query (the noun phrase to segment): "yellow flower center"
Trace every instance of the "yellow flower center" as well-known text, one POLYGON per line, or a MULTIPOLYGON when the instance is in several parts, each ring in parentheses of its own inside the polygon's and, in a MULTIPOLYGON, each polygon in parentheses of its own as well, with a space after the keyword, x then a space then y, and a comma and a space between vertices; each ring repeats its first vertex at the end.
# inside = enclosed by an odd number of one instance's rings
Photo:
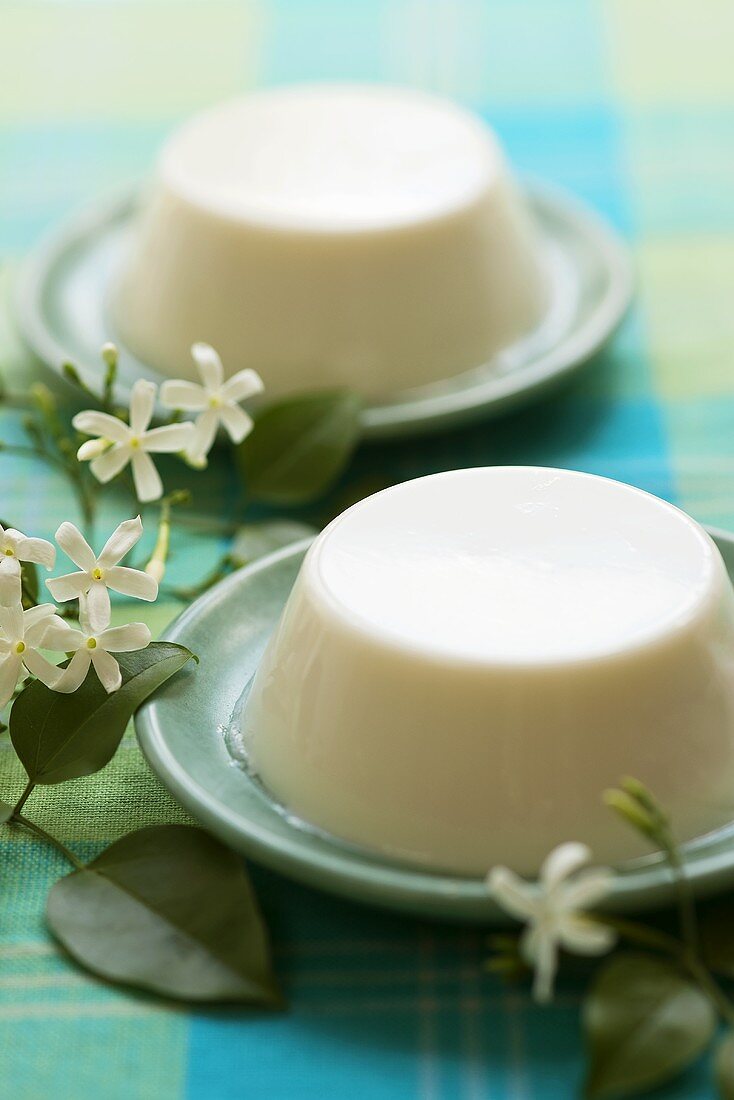
POLYGON ((98 581, 102 580, 104 575, 102 569, 96 567, 92 572, 92 577, 98 581))
POLYGON ((217 409, 221 407, 222 401, 219 395, 214 394, 209 397, 209 407, 212 409, 217 409))
POLYGON ((97 647, 97 641, 95 637, 91 637, 87 639, 86 645, 88 649, 92 650, 97 647))
POLYGON ((11 547, 6 547, 4 550, 4 554, 7 556, 15 556, 14 551, 11 547))
POLYGON ((22 654, 26 649, 26 644, 22 641, 16 642, 15 650, 17 654, 22 654))
POLYGON ((139 437, 135 436, 131 436, 129 440, 129 446, 133 449, 139 449, 141 445, 139 437))

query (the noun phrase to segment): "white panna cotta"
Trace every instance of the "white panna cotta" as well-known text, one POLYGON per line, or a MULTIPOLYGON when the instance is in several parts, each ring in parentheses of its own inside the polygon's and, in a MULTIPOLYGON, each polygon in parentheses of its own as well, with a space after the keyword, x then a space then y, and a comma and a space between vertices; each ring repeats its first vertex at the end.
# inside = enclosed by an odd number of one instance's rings
POLYGON ((303 820, 357 845, 442 870, 478 875, 500 862, 532 875, 552 846, 567 840, 585 841, 600 861, 615 863, 645 848, 602 802, 602 792, 629 774, 648 784, 670 811, 678 837, 691 839, 731 819, 734 802, 734 594, 719 551, 704 530, 677 508, 627 485, 581 473, 528 466, 450 471, 399 485, 356 504, 333 522, 311 546, 279 625, 256 675, 245 710, 244 732, 254 770, 277 800, 303 820))
POLYGON ((426 384, 478 367, 537 325, 544 311, 546 295, 532 224, 508 174, 496 137, 480 120, 446 101, 416 91, 372 85, 313 85, 262 92, 222 104, 195 117, 172 136, 161 153, 154 184, 112 302, 113 320, 123 342, 142 360, 168 375, 193 377, 189 351, 192 342, 205 340, 217 348, 229 373, 255 367, 265 379, 269 395, 344 385, 370 398, 426 384))

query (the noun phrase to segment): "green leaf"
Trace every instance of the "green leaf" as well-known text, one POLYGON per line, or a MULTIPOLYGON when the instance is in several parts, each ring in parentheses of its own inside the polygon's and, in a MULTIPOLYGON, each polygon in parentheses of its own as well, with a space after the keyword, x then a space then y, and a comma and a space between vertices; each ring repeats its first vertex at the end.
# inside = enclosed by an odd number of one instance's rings
POLYGON ((230 558, 237 566, 249 563, 291 544, 316 535, 316 528, 300 522, 287 520, 272 520, 274 521, 245 524, 238 528, 234 536, 230 551, 230 558))
POLYGON ((21 565, 21 579, 22 603, 25 610, 35 606, 39 603, 39 586, 38 571, 36 565, 30 562, 23 562, 21 565))
POLYGON ((337 478, 346 466, 359 439, 361 399, 350 391, 339 390, 288 398, 270 405, 257 417, 255 428, 238 448, 238 460, 250 494, 261 500, 280 505, 302 504, 323 494, 337 478))
POLYGON ((717 1088, 721 1100, 734 1100, 734 1031, 729 1031, 719 1045, 716 1053, 715 1064, 715 1076, 717 1088))
POLYGON ((31 781, 36 784, 54 784, 92 774, 105 766, 115 753, 129 721, 143 701, 193 657, 187 648, 168 642, 153 642, 146 649, 116 655, 122 674, 122 687, 108 696, 91 668, 82 686, 72 695, 53 692, 39 681, 30 683, 16 699, 10 714, 10 736, 14 747, 31 781))
POLYGON ((590 1065, 585 1094, 591 1098, 634 1095, 673 1078, 702 1053, 711 1040, 716 1024, 716 1015, 708 998, 669 961, 640 954, 626 954, 615 957, 600 970, 583 1008, 583 1020, 590 1051, 590 1065))
POLYGON ((706 962, 709 967, 728 977, 734 977, 734 899, 724 899, 708 904, 702 908, 699 920, 699 928, 702 951, 706 962))
POLYGON ((11 817, 13 813, 13 806, 0 800, 0 825, 6 823, 11 817))
POLYGON ((106 979, 189 1001, 231 1001, 279 1008, 283 1004, 272 971, 266 931, 242 860, 200 829, 181 825, 163 825, 144 828, 114 843, 85 868, 58 881, 50 892, 47 910, 49 926, 68 952, 83 966, 106 979))

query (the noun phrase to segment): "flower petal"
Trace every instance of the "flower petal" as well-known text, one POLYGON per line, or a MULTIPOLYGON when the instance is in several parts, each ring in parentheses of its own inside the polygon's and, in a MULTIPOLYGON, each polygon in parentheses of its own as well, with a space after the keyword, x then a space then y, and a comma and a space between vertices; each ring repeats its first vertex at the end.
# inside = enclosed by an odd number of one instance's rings
POLYGON ((62 674, 63 670, 54 665, 50 662, 41 654, 32 648, 28 648, 24 652, 22 656, 23 663, 28 671, 48 687, 53 688, 59 680, 62 674))
POLYGON ((77 650, 59 679, 54 685, 54 690, 63 693, 71 693, 77 690, 84 681, 87 675, 91 661, 91 651, 85 646, 77 650))
POLYGON ((55 615, 57 610, 54 604, 48 603, 36 605, 22 612, 24 628, 26 632, 32 627, 36 625, 44 619, 49 617, 55 615))
POLYGON ((94 552, 75 525, 67 521, 60 525, 55 534, 56 541, 70 559, 82 570, 89 571, 96 565, 96 558, 94 552))
POLYGON ((252 418, 242 409, 236 405, 223 405, 219 411, 220 420, 226 428, 231 439, 235 443, 240 443, 250 432, 254 425, 252 418))
POLYGON ((91 472, 101 483, 105 484, 113 479, 127 464, 130 460, 132 452, 128 445, 117 444, 99 457, 94 459, 90 464, 91 472))
POLYGON ((139 436, 145 432, 152 418, 157 388, 153 383, 145 379, 138 379, 133 386, 131 395, 130 408, 130 428, 133 435, 139 436))
POLYGON ((158 590, 158 585, 156 580, 148 574, 139 570, 121 566, 115 566, 105 572, 105 582, 110 589, 121 594, 152 602, 157 598, 158 590))
POLYGON ((139 450, 134 452, 132 459, 132 467, 135 490, 139 501, 144 502, 152 501, 161 498, 163 491, 162 482, 153 462, 145 452, 139 450))
POLYGON ((557 944, 553 933, 548 929, 536 926, 526 932, 521 939, 520 948, 522 954, 525 959, 533 964, 535 971, 535 977, 533 987, 533 996, 537 1003, 547 1003, 552 1001, 554 981, 557 968, 557 944))
POLYGON ((0 605, 8 607, 20 602, 22 596, 20 567, 17 558, 5 558, 0 564, 0 605))
POLYGON ((108 589, 103 581, 94 581, 90 586, 85 602, 86 618, 90 633, 97 634, 105 630, 109 625, 111 613, 111 607, 108 589))
POLYGON ((560 942, 568 951, 582 955, 592 955, 601 954, 611 949, 617 938, 613 930, 597 922, 576 914, 565 915, 561 921, 558 929, 560 942))
POLYGON ((55 549, 51 543, 43 539, 23 536, 20 532, 15 532, 18 536, 16 552, 18 557, 21 561, 32 562, 42 565, 48 569, 52 568, 55 562, 55 549))
POLYGON ((185 450, 190 444, 194 431, 193 424, 187 423, 167 425, 152 429, 144 433, 141 440, 142 447, 146 452, 157 453, 172 453, 185 450))
POLYGON ((20 656, 13 653, 3 658, 0 662, 0 711, 5 707, 12 697, 22 671, 22 662, 20 656))
POLYGON ((496 901, 511 915, 520 920, 532 919, 538 911, 540 903, 537 889, 529 883, 522 879, 507 867, 497 866, 492 869, 486 879, 487 888, 496 901))
POLYGON ((0 630, 9 640, 13 641, 23 638, 24 630, 24 621, 22 608, 19 601, 10 605, 4 606, 0 606, 0 630))
POLYGON ((221 388, 221 394, 224 400, 231 402, 239 402, 264 391, 264 385, 260 376, 255 370, 247 369, 238 372, 228 379, 221 388))
POLYGON ((86 593, 91 583, 88 572, 75 572, 47 580, 46 585, 54 600, 58 602, 65 602, 72 599, 76 599, 86 593))
POLYGON ((215 349, 205 342, 198 342, 192 345, 191 354, 196 364, 205 387, 210 393, 219 391, 223 381, 224 373, 221 360, 215 349))
POLYGON ((51 604, 44 604, 31 608, 23 613, 24 640, 29 647, 45 646, 45 634, 49 627, 54 621, 58 622, 62 621, 56 615, 56 607, 51 604))
POLYGON ((110 441, 105 438, 96 438, 85 441, 77 450, 77 457, 78 461, 89 461, 99 456, 105 452, 110 445, 110 441))
POLYGON ((140 623, 132 623, 125 625, 111 628, 98 635, 97 639, 100 647, 111 652, 131 652, 145 648, 150 643, 152 635, 146 624, 140 623))
POLYGON ((199 411, 207 407, 208 401, 208 395, 203 387, 193 382, 178 380, 167 380, 161 385, 160 396, 163 404, 172 409, 181 409, 187 411, 199 411))
POLYGON ((553 889, 561 882, 591 860, 591 851, 586 845, 576 842, 569 842, 561 844, 551 851, 545 860, 540 870, 539 878, 545 890, 553 889))
POLYGON ((85 635, 79 630, 71 626, 59 617, 55 616, 48 622, 40 643, 46 649, 57 652, 72 653, 85 644, 85 635))
POLYGON ((122 679, 120 669, 116 660, 103 649, 98 648, 90 651, 92 663, 102 685, 109 694, 117 690, 121 685, 122 679))
POLYGON ((194 462, 204 459, 208 453, 214 441, 219 421, 219 413, 209 408, 197 418, 189 447, 189 453, 194 462))
POLYGON ((128 425, 118 418, 107 413, 88 410, 75 415, 72 422, 75 429, 84 434, 109 439, 117 443, 124 443, 128 441, 131 433, 128 425))
POLYGON ((586 870, 579 873, 571 880, 564 883, 562 887, 561 897, 563 906, 570 910, 586 909, 591 908, 610 893, 614 879, 614 874, 612 869, 600 867, 586 870))
POLYGON ((143 532, 143 526, 139 514, 137 517, 121 522, 106 542, 97 560, 97 564, 105 570, 117 564, 139 540, 143 532))

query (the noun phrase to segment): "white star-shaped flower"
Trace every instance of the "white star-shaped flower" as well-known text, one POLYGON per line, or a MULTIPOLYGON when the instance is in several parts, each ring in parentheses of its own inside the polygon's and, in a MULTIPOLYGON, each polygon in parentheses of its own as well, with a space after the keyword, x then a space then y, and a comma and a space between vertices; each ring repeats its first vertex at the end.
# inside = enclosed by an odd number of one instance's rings
POLYGON ((78 598, 85 599, 87 613, 93 630, 102 630, 110 622, 110 590, 147 601, 155 601, 159 586, 153 577, 142 571, 118 565, 122 559, 139 540, 144 529, 139 516, 123 522, 114 530, 98 557, 77 528, 71 522, 64 522, 58 529, 55 536, 59 545, 80 570, 46 581, 47 587, 56 601, 63 602, 78 598))
POLYGON ((129 424, 108 413, 90 410, 78 413, 71 422, 78 431, 97 438, 89 440, 80 447, 77 456, 80 461, 90 460, 90 470, 101 483, 108 483, 130 462, 137 496, 141 503, 159 499, 163 491, 161 479, 151 458, 150 453, 170 453, 186 451, 191 444, 194 434, 194 426, 190 423, 173 424, 150 429, 149 425, 153 414, 157 386, 140 378, 133 386, 130 403, 129 424))
POLYGON ((53 686, 57 692, 70 693, 76 691, 85 680, 91 663, 106 693, 111 693, 119 689, 122 681, 119 664, 111 654, 136 651, 145 648, 151 640, 151 632, 144 623, 132 623, 122 626, 110 628, 108 619, 103 629, 96 631, 92 629, 86 616, 82 614, 80 618, 81 629, 75 629, 58 618, 47 633, 45 641, 53 648, 73 654, 67 667, 53 686))
POLYGON ((207 343, 194 343, 191 351, 202 381, 201 385, 190 381, 166 380, 161 387, 161 399, 168 408, 200 413, 195 422, 195 435, 189 447, 189 455, 192 460, 203 462, 213 444, 219 424, 223 425, 234 443, 239 443, 252 431, 253 421, 238 403, 263 391, 263 383, 256 371, 249 369, 241 370, 225 382, 222 361, 217 352, 207 343))
POLYGON ((0 605, 11 606, 21 601, 21 562, 30 562, 42 565, 49 569, 53 567, 55 560, 55 550, 51 543, 39 538, 27 537, 14 528, 4 529, 0 524, 0 605))
POLYGON ((535 969, 534 997, 541 1003, 551 1000, 559 947, 583 955, 601 954, 610 949, 616 937, 611 929, 589 919, 582 911, 596 904, 609 892, 614 875, 611 869, 599 867, 576 873, 592 858, 589 849, 581 843, 565 843, 554 849, 543 862, 537 884, 528 883, 506 867, 494 867, 487 877, 487 886, 494 898, 509 914, 528 925, 521 939, 520 948, 524 957, 535 969))
POLYGON ((0 607, 0 710, 10 701, 19 680, 27 670, 50 688, 54 688, 61 674, 61 670, 52 664, 38 651, 42 648, 49 649, 58 649, 46 639, 50 628, 64 624, 56 615, 56 606, 49 604, 37 605, 23 612, 20 602, 11 607, 0 607))

